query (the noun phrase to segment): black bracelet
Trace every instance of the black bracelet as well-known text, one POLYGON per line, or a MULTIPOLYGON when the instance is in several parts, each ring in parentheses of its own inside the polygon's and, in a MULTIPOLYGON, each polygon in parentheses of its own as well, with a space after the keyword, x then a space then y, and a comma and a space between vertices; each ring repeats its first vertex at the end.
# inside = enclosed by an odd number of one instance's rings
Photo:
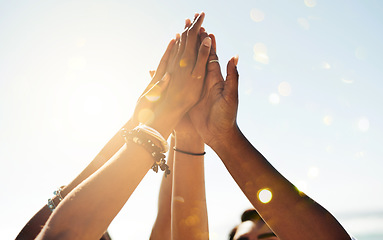
POLYGON ((123 137, 126 142, 130 141, 140 145, 145 148, 145 150, 149 152, 154 159, 154 162, 151 168, 154 172, 158 173, 158 168, 159 166, 161 170, 165 172, 165 177, 170 174, 169 166, 166 163, 165 156, 162 152, 161 148, 156 145, 149 139, 151 137, 146 132, 142 131, 139 130, 141 129, 134 129, 130 131, 125 130, 127 129, 122 129, 121 132, 123 137))
POLYGON ((173 147, 174 151, 179 152, 190 155, 197 156, 202 156, 206 154, 206 152, 200 153, 193 153, 185 151, 178 149, 175 147, 173 147))

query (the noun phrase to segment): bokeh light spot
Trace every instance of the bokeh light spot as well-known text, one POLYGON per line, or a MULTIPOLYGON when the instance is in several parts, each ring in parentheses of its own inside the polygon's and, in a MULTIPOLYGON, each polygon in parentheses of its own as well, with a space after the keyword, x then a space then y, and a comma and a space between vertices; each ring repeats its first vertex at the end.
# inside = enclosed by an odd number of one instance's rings
POLYGON ((250 13, 250 15, 251 19, 255 22, 260 22, 264 20, 265 15, 261 10, 254 8, 253 8, 250 13))
POLYGON ((151 109, 143 108, 145 109, 140 110, 138 114, 138 120, 140 123, 149 124, 154 120, 154 113, 151 109))
POLYGON ((344 83, 348 84, 352 84, 354 81, 351 79, 346 78, 342 78, 341 81, 344 83))
POLYGON ((300 181, 296 182, 295 187, 299 190, 297 191, 304 192, 307 190, 307 183, 304 181, 300 181))
POLYGON ((278 94, 274 93, 272 93, 269 97, 270 104, 271 102, 274 106, 275 105, 279 104, 280 100, 280 98, 278 94))
POLYGON ((267 54, 267 48, 265 44, 261 43, 256 43, 253 48, 254 54, 253 59, 254 57, 254 60, 263 64, 268 64, 269 62, 269 58, 267 54))
POLYGON ((265 204, 270 202, 272 198, 272 193, 270 189, 264 188, 266 189, 262 189, 258 191, 258 198, 260 202, 265 203, 265 204))
POLYGON ((323 123, 328 126, 332 124, 333 120, 332 116, 326 115, 323 119, 323 123))
POLYGON ((309 30, 310 26, 310 25, 309 21, 305 18, 298 18, 297 21, 300 26, 301 27, 305 30, 309 30))
POLYGON ((324 69, 330 69, 331 67, 331 65, 327 62, 323 61, 325 62, 322 62, 321 67, 324 69))
POLYGON ((358 127, 360 131, 365 132, 369 130, 370 124, 369 120, 367 118, 363 117, 359 119, 358 123, 358 127))
POLYGON ((305 5, 308 7, 315 7, 317 3, 317 1, 315 0, 304 0, 305 5))
POLYGON ((311 179, 315 178, 319 176, 319 169, 316 167, 310 167, 308 170, 307 174, 309 178, 313 178, 311 179))
POLYGON ((182 67, 186 67, 187 65, 187 61, 185 59, 181 59, 179 64, 181 68, 182 67))
POLYGON ((287 82, 281 82, 278 86, 278 90, 279 94, 283 96, 287 96, 291 95, 291 90, 292 92, 290 84, 287 82))

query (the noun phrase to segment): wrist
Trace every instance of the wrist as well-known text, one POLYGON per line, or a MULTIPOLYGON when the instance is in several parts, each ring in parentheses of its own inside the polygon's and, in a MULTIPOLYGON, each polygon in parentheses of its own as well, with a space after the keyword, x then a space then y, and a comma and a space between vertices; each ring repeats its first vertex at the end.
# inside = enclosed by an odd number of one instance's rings
POLYGON ((204 143, 202 139, 198 134, 194 134, 190 133, 190 134, 185 133, 185 134, 176 133, 175 143, 175 147, 180 150, 192 153, 200 153, 204 152, 204 143))
POLYGON ((176 124, 183 115, 183 112, 172 109, 168 109, 167 107, 161 107, 163 108, 159 108, 154 112, 155 116, 154 120, 149 123, 145 124, 153 128, 159 132, 165 139, 167 139, 173 130, 176 124))
POLYGON ((211 139, 208 144, 213 150, 217 152, 218 151, 232 148, 233 146, 234 145, 239 143, 244 136, 240 130, 237 124, 235 124, 232 128, 224 133, 224 134, 216 136, 211 139))

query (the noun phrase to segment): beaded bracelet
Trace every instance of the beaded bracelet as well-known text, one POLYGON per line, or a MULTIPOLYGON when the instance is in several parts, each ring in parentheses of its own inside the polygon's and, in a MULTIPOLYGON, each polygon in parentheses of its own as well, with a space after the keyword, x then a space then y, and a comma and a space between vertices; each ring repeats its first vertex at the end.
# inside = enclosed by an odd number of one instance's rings
POLYGON ((154 159, 154 162, 151 168, 154 172, 158 173, 158 168, 159 166, 161 170, 165 172, 165 177, 170 174, 169 166, 166 163, 165 156, 162 152, 161 148, 156 145, 150 138, 151 135, 141 129, 142 128, 137 127, 132 130, 129 131, 125 129, 121 129, 121 134, 125 141, 126 142, 133 142, 140 145, 145 148, 145 150, 149 152, 154 159))
POLYGON ((137 127, 138 128, 141 130, 145 132, 156 139, 160 141, 162 147, 162 151, 163 153, 168 151, 169 149, 169 145, 165 138, 159 132, 153 128, 144 124, 140 123, 137 127))

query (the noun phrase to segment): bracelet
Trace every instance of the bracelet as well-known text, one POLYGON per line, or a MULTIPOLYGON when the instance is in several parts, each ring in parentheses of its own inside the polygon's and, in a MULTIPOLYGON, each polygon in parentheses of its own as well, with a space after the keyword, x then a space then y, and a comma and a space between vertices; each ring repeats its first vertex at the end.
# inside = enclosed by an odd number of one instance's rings
POLYGON ((165 138, 156 130, 155 129, 144 124, 140 123, 138 127, 136 128, 140 129, 148 134, 161 142, 162 150, 163 153, 168 151, 169 149, 169 145, 165 138))
MULTIPOLYGON (((61 187, 54 191, 53 194, 58 197, 59 201, 59 204, 63 198, 63 196, 61 194, 62 191, 65 186, 61 186, 61 187)), ((53 210, 57 207, 52 198, 49 198, 48 201, 47 205, 49 209, 53 212, 53 210)))
POLYGON ((173 150, 177 152, 179 152, 190 155, 197 156, 202 156, 206 154, 206 152, 200 153, 193 153, 185 151, 178 149, 175 147, 173 147, 173 150))
POLYGON ((169 166, 166 164, 165 155, 161 152, 161 148, 155 145, 153 141, 149 139, 151 135, 144 131, 139 127, 137 127, 130 131, 125 130, 127 129, 121 129, 122 137, 124 138, 125 142, 133 142, 140 145, 145 148, 145 150, 149 152, 154 159, 154 162, 151 168, 154 172, 158 173, 158 167, 163 171, 165 172, 165 177, 170 174, 169 166))

